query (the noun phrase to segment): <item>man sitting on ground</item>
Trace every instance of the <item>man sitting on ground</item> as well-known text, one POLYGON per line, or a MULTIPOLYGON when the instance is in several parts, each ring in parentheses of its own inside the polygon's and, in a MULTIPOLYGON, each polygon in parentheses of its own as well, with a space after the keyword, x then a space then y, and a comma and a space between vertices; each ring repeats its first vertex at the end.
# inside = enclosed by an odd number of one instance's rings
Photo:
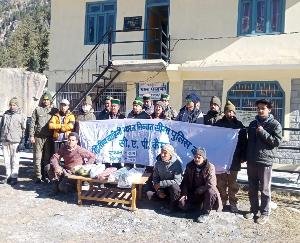
POLYGON ((46 170, 48 174, 49 178, 53 184, 53 194, 57 194, 60 191, 66 193, 75 190, 75 184, 67 178, 68 174, 72 174, 75 166, 86 164, 91 164, 95 162, 95 155, 91 152, 83 148, 78 145, 79 137, 77 133, 71 132, 68 137, 67 145, 63 146, 51 157, 50 162, 51 163, 46 166, 46 170), (64 165, 62 166, 59 164, 62 157, 64 160, 64 165))
POLYGON ((217 187, 217 181, 215 173, 215 169, 214 165, 209 162, 206 157, 206 152, 204 148, 198 148, 194 153, 194 158, 191 162, 187 164, 186 168, 181 185, 181 196, 179 200, 179 206, 185 210, 192 206, 197 206, 200 211, 200 215, 197 219, 197 222, 204 223, 208 220, 211 209, 222 210, 222 202, 217 187))

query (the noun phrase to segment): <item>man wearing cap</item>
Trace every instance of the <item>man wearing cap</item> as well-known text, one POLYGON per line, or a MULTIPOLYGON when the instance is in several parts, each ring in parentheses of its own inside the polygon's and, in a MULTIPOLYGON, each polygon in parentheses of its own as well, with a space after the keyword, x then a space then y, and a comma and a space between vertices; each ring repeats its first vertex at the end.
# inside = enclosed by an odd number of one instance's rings
POLYGON ((91 96, 87 95, 83 101, 82 105, 77 116, 76 117, 75 129, 74 129, 78 134, 79 130, 79 121, 85 121, 96 120, 96 118, 94 114, 94 110, 92 107, 92 100, 91 96))
POLYGON ((181 196, 179 200, 179 207, 185 210, 192 207, 196 207, 200 211, 199 216, 196 221, 200 223, 205 223, 209 217, 210 211, 214 209, 219 211, 222 210, 222 204, 220 196, 217 187, 217 181, 215 173, 215 169, 214 165, 210 163, 207 159, 206 154, 206 150, 203 148, 197 148, 194 152, 194 159, 187 164, 186 168, 181 185, 181 196), (203 205, 201 210, 200 207, 201 203, 203 205))
POLYGON ((128 114, 127 118, 138 119, 151 119, 151 116, 145 112, 142 108, 143 104, 142 100, 138 97, 133 101, 133 107, 132 111, 128 114))
POLYGON ((111 110, 111 100, 114 99, 110 96, 106 96, 108 97, 105 97, 104 104, 104 108, 99 114, 97 117, 97 120, 104 120, 109 119, 109 113, 111 110))
POLYGON ((175 109, 172 108, 169 103, 170 97, 170 95, 168 94, 161 94, 161 96, 160 101, 164 102, 165 108, 164 112, 166 117, 166 119, 171 120, 175 120, 178 114, 175 109))
POLYGON ((239 187, 237 181, 237 175, 241 168, 241 163, 246 161, 247 139, 247 135, 246 130, 244 126, 241 121, 236 118, 236 109, 234 105, 228 100, 224 108, 224 114, 223 118, 217 121, 214 125, 216 126, 229 128, 236 129, 240 129, 239 134, 238 140, 231 164, 230 170, 226 172, 217 172, 217 186, 221 196, 223 207, 225 207, 228 199, 229 199, 230 209, 232 213, 238 213, 237 202, 238 204, 238 199, 235 195, 238 193, 239 187))
POLYGON ((53 132, 53 138, 55 142, 55 151, 57 151, 60 146, 63 142, 67 141, 68 135, 73 131, 75 124, 75 117, 74 115, 69 109, 70 102, 66 99, 62 99, 64 100, 61 100, 60 105, 59 112, 52 116, 49 123, 49 129, 54 131, 53 132))
POLYGON ((120 112, 120 100, 118 99, 112 99, 111 102, 111 110, 109 114, 109 119, 123 119, 127 117, 121 113, 120 112))
POLYGON ((186 96, 186 102, 185 106, 181 108, 177 117, 176 118, 177 121, 187 122, 192 123, 203 124, 203 114, 200 109, 200 98, 195 94, 193 93, 186 96))
POLYGON ((15 97, 9 101, 9 110, 5 111, 2 117, 0 125, 0 140, 3 146, 3 152, 4 160, 6 171, 6 178, 1 183, 8 183, 12 185, 16 184, 18 182, 19 164, 18 147, 21 141, 24 136, 24 132, 26 127, 26 116, 20 111, 18 99, 15 97))
MULTIPOLYGON (((180 183, 181 185, 183 171, 182 164, 178 159, 173 146, 169 144, 166 144, 162 146, 160 155, 157 157, 157 161, 154 166, 153 175, 153 187, 156 193, 157 197, 163 199, 168 197, 169 201, 169 205, 166 211, 170 212, 174 210, 177 205, 178 200, 180 195, 180 183)), ((146 193, 149 194, 149 192, 146 193)))
POLYGON ((53 130, 49 130, 49 122, 52 116, 58 112, 58 110, 52 106, 52 98, 51 93, 47 91, 42 95, 41 104, 33 111, 32 116, 29 132, 30 141, 33 145, 33 156, 34 174, 34 178, 36 183, 40 183, 47 180, 44 168, 49 162, 52 155, 54 151, 53 136, 53 130))
POLYGON ((93 153, 83 148, 78 145, 79 137, 77 133, 71 132, 68 136, 67 145, 62 146, 51 158, 50 163, 46 166, 46 170, 53 185, 53 190, 52 194, 56 194, 60 191, 66 193, 75 189, 75 184, 67 178, 68 174, 72 174, 74 171, 74 167, 80 165, 86 164, 90 164, 94 163, 96 158, 93 153), (63 166, 60 165, 61 158, 63 158, 64 162, 63 166))
POLYGON ((149 115, 151 115, 154 111, 154 106, 152 101, 151 96, 150 94, 144 94, 143 97, 143 104, 142 109, 149 115))
POLYGON ((207 125, 212 125, 222 118, 224 114, 222 113, 221 108, 221 99, 216 96, 212 96, 210 102, 210 109, 204 117, 204 124, 207 125))
POLYGON ((282 129, 281 125, 274 117, 271 113, 272 106, 271 102, 265 99, 256 100, 255 104, 257 109, 257 115, 253 121, 249 124, 248 133, 247 160, 247 171, 249 184, 249 188, 250 212, 245 215, 245 219, 253 219, 260 224, 264 224, 269 220, 271 195, 271 184, 272 164, 275 162, 278 155, 277 151, 282 139, 282 129), (261 194, 261 202, 259 206, 258 190, 261 194), (259 210, 261 215, 258 219, 257 219, 259 210))

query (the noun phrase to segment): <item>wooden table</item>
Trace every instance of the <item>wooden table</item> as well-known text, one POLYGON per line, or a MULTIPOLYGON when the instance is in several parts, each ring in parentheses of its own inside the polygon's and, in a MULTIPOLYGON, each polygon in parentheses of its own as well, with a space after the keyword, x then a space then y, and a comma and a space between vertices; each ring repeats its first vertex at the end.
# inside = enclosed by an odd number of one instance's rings
POLYGON ((132 184, 131 188, 120 188, 116 187, 117 183, 107 182, 107 179, 103 181, 86 177, 74 175, 68 175, 68 179, 73 179, 77 181, 77 194, 78 204, 82 206, 82 200, 95 201, 113 203, 118 204, 122 204, 131 205, 130 209, 133 211, 137 210, 136 204, 137 198, 141 200, 142 192, 142 185, 144 185, 149 178, 151 174, 146 173, 140 179, 136 181, 132 184), (83 182, 89 182, 89 189, 84 191, 82 187, 83 182), (102 187, 106 184, 108 184, 108 187, 102 187))

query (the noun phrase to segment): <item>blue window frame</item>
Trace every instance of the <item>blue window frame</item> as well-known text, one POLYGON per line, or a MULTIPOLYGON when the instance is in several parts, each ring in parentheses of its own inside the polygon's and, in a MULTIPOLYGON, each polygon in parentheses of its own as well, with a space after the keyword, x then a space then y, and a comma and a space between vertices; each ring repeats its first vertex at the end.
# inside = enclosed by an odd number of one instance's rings
POLYGON ((261 99, 268 99, 272 102, 273 106, 271 112, 278 121, 283 125, 284 119, 285 94, 280 85, 277 81, 242 81, 234 84, 228 92, 227 95, 227 99, 229 100, 236 106, 238 118, 247 126, 254 118, 257 113, 256 110, 255 101, 261 99))
MULTIPOLYGON (((101 40, 102 36, 110 29, 115 30, 116 26, 116 20, 117 6, 116 1, 103 1, 99 2, 86 3, 86 13, 85 34, 85 38, 84 45, 94 45, 101 40)), ((107 39, 103 41, 107 44, 107 39)), ((113 39, 115 37, 113 34, 113 39)))
POLYGON ((285 0, 239 0, 238 30, 238 35, 258 34, 267 33, 265 34, 272 33, 282 33, 284 30, 285 0))

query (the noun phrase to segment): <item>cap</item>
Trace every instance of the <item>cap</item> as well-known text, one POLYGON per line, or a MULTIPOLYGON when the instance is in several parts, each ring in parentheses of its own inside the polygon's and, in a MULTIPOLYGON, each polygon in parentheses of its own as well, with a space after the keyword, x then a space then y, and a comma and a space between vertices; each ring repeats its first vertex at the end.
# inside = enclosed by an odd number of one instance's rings
POLYGON ((234 111, 232 112, 236 113, 236 108, 232 103, 232 102, 228 100, 226 103, 226 105, 224 107, 224 112, 229 111, 234 111))
POLYGON ((170 95, 168 94, 161 94, 161 96, 160 100, 170 100, 170 95))
POLYGON ((162 146, 161 150, 164 150, 168 152, 173 156, 175 154, 175 150, 173 146, 170 144, 166 144, 162 146))
POLYGON ((52 103, 52 96, 49 91, 45 91, 43 95, 42 94, 42 99, 45 100, 50 100, 52 103))
POLYGON ((143 100, 150 100, 151 98, 151 94, 144 94, 143 96, 143 100))
POLYGON ((60 104, 64 104, 68 106, 70 105, 70 102, 66 99, 62 99, 60 102, 60 104))
POLYGON ((200 102, 200 97, 194 93, 190 93, 192 94, 188 94, 186 97, 186 102, 187 102, 191 101, 195 103, 200 102))
POLYGON ((111 104, 116 104, 120 105, 120 99, 112 99, 111 102, 111 104))
POLYGON ((135 97, 137 98, 133 101, 133 105, 138 105, 143 106, 143 102, 142 101, 139 97, 135 97))
POLYGON ((114 98, 110 96, 106 96, 104 100, 106 101, 107 100, 112 100, 114 98))
POLYGON ((206 152, 205 148, 199 147, 194 151, 193 155, 194 153, 194 156, 198 154, 201 155, 204 159, 208 158, 206 156, 206 152))
POLYGON ((221 102, 220 98, 216 96, 212 96, 211 100, 210 101, 210 105, 215 104, 219 106, 220 108, 221 106, 221 102))

